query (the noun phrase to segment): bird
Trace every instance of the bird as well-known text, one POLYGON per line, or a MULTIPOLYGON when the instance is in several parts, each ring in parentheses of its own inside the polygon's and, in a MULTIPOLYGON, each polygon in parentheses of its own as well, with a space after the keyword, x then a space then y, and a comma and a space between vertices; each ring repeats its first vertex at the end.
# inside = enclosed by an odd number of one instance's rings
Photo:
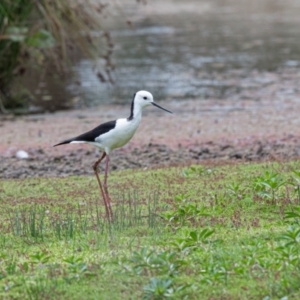
POLYGON ((111 151, 121 147, 128 143, 134 135, 142 119, 142 110, 147 107, 152 105, 169 113, 173 113, 172 112, 162 107, 155 102, 152 93, 142 90, 137 92, 133 95, 133 99, 131 103, 130 113, 129 117, 106 122, 89 131, 72 138, 67 139, 54 145, 54 147, 67 144, 84 143, 100 148, 102 155, 93 165, 93 169, 97 180, 104 203, 107 218, 109 222, 113 221, 113 213, 111 205, 111 201, 109 196, 107 184, 108 171, 111 151), (98 173, 98 166, 104 158, 106 158, 105 164, 104 183, 103 187, 98 173))

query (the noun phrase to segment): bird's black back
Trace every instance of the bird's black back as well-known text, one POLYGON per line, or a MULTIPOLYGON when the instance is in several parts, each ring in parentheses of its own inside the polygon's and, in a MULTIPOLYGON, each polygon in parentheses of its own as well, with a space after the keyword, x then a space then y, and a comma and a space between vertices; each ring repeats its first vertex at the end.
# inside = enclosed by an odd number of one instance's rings
POLYGON ((92 142, 94 142, 96 138, 103 134, 108 132, 114 128, 115 128, 116 124, 116 120, 112 121, 106 122, 98 126, 91 130, 76 137, 65 140, 53 146, 58 146, 60 145, 67 144, 73 141, 92 142))

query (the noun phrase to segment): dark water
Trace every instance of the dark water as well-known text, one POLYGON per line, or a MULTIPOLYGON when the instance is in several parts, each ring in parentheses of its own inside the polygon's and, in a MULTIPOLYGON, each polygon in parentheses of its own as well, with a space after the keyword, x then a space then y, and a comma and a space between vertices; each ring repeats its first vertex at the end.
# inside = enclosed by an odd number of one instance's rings
POLYGON ((75 67, 78 79, 82 85, 70 84, 68 88, 73 92, 80 92, 82 101, 78 104, 91 106, 103 103, 128 103, 131 96, 135 91, 143 89, 151 91, 157 100, 164 99, 174 99, 197 98, 201 99, 218 98, 225 98, 237 93, 245 87, 245 78, 252 78, 246 85, 252 85, 253 72, 279 72, 286 68, 300 68, 300 1, 253 0, 249 1, 216 1, 193 1, 177 2, 165 1, 165 5, 159 6, 159 1, 149 2, 147 7, 138 7, 139 17, 134 16, 137 12, 136 4, 126 10, 126 15, 132 16, 135 29, 131 29, 122 22, 110 25, 110 30, 115 46, 114 61, 116 65, 116 69, 114 73, 115 85, 100 83, 93 70, 93 62, 86 60, 81 60, 75 67))

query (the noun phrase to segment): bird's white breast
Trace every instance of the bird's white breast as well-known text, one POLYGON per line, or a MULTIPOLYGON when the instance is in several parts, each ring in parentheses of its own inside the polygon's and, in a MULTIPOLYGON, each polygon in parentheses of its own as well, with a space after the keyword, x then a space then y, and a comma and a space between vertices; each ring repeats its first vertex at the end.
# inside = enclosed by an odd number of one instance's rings
POLYGON ((122 147, 124 145, 132 138, 139 125, 140 121, 141 120, 137 118, 129 121, 126 119, 118 119, 116 122, 116 126, 111 130, 95 139, 99 147, 100 147, 108 153, 112 150, 116 148, 122 147))

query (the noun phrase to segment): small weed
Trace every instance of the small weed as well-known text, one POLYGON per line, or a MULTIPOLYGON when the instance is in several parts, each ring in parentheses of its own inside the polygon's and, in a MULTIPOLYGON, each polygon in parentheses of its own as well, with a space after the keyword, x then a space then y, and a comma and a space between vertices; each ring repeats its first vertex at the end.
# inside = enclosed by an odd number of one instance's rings
POLYGON ((278 173, 274 173, 273 171, 267 171, 269 170, 265 171, 263 175, 257 177, 253 180, 252 185, 253 188, 261 197, 271 199, 273 204, 275 204, 276 198, 276 193, 279 189, 282 186, 288 182, 281 177, 278 173))
POLYGON ((197 249, 202 248, 203 244, 204 244, 210 243, 209 237, 210 237, 214 234, 214 230, 213 230, 206 228, 204 230, 198 231, 193 230, 186 232, 185 237, 181 238, 176 238, 174 242, 171 243, 177 250, 186 252, 188 251, 197 249))
POLYGON ((293 179, 290 183, 294 188, 297 198, 298 201, 297 201, 300 206, 300 171, 296 170, 292 170, 293 174, 294 174, 293 179))
POLYGON ((137 226, 141 226, 145 225, 151 228, 155 228, 160 225, 159 221, 160 219, 157 213, 158 207, 158 193, 154 192, 150 195, 146 201, 146 205, 141 205, 140 200, 140 195, 136 192, 125 194, 122 195, 122 201, 115 207, 114 212, 114 221, 113 225, 114 229, 118 230, 122 230, 126 228, 137 226))
POLYGON ((297 248, 300 244, 300 227, 298 226, 290 226, 288 230, 285 234, 281 235, 280 238, 285 241, 286 241, 285 246, 297 245, 297 248))
POLYGON ((203 207, 199 208, 197 204, 193 201, 192 201, 188 195, 181 194, 176 196, 175 195, 174 210, 170 211, 163 212, 161 215, 164 219, 168 221, 168 224, 176 228, 180 227, 186 224, 196 221, 198 217, 207 217, 211 215, 207 213, 205 207, 203 207))
POLYGON ((68 257, 62 260, 67 264, 67 271, 70 275, 66 278, 66 277, 64 278, 69 280, 72 279, 79 279, 83 276, 92 276, 96 275, 88 270, 88 265, 82 260, 84 259, 80 257, 76 257, 73 255, 69 257, 68 257))
POLYGON ((231 195, 237 197, 235 198, 241 199, 245 196, 246 192, 246 187, 243 187, 241 181, 240 183, 234 182, 235 183, 231 183, 227 186, 227 190, 230 196, 231 195))
POLYGON ((202 166, 191 166, 191 167, 183 169, 182 172, 182 176, 185 177, 198 177, 204 175, 209 175, 213 173, 213 170, 209 168, 205 168, 202 166))
POLYGON ((30 262, 34 264, 47 264, 51 257, 47 252, 43 251, 39 251, 29 255, 30 259, 31 259, 30 262))
POLYGON ((285 212, 285 219, 287 220, 292 219, 296 224, 300 224, 300 206, 298 206, 293 208, 293 211, 289 211, 285 212))
POLYGON ((20 236, 24 236, 36 239, 43 239, 45 231, 45 211, 44 207, 40 208, 35 205, 28 208, 26 208, 14 211, 10 218, 12 230, 15 235, 20 236))
POLYGON ((156 300, 174 297, 181 291, 187 287, 188 286, 180 286, 176 288, 174 287, 173 280, 169 278, 164 279, 156 278, 151 278, 149 284, 143 287, 144 292, 143 299, 146 300, 151 299, 156 300))
POLYGON ((136 274, 140 274, 143 272, 149 274, 162 274, 166 275, 171 276, 175 275, 178 271, 179 267, 183 264, 176 258, 176 253, 174 252, 165 251, 157 253, 153 250, 149 250, 148 248, 142 248, 140 252, 133 252, 132 256, 129 260, 133 265, 133 269, 136 274))

